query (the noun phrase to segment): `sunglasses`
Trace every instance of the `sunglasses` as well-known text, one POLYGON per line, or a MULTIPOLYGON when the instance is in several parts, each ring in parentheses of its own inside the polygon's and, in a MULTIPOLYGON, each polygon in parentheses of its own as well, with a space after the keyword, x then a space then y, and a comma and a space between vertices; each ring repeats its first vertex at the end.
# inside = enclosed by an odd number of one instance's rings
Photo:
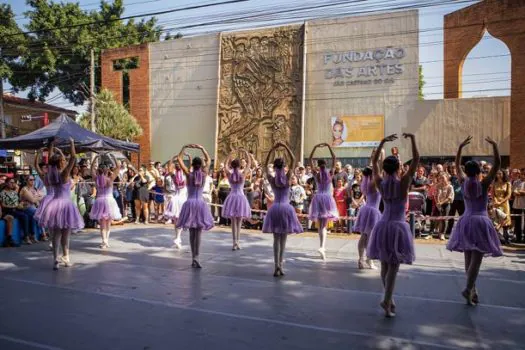
POLYGON ((28 181, 34 181, 36 179, 32 178, 29 178, 28 181))

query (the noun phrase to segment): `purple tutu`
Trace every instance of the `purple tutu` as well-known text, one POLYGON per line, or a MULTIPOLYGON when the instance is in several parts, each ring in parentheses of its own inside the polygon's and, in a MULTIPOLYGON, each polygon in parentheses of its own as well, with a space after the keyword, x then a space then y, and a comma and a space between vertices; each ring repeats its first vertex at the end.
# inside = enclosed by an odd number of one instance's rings
POLYGON ((55 186, 53 199, 48 203, 40 218, 39 223, 42 227, 53 229, 82 229, 84 226, 84 221, 78 209, 70 198, 71 180, 66 183, 55 186))
POLYGON ((331 193, 321 192, 317 192, 314 196, 310 205, 309 210, 309 219, 313 221, 317 221, 320 219, 325 219, 329 221, 337 221, 339 216, 339 215, 335 200, 331 193))
POLYGON ((337 221, 339 217, 338 209, 334 198, 332 194, 333 191, 332 186, 332 178, 329 171, 326 169, 320 169, 318 174, 314 177, 316 184, 317 191, 314 195, 309 208, 309 219, 313 221, 317 221, 320 219, 325 219, 329 221, 337 221))
POLYGON ((275 197, 275 201, 268 211, 264 218, 263 227, 263 233, 291 234, 292 233, 302 233, 303 229, 299 221, 296 213, 293 207, 289 203, 289 187, 277 187, 272 184, 275 197))
POLYGON ((401 194, 399 179, 392 176, 388 176, 383 180, 381 185, 385 209, 382 216, 370 233, 367 248, 367 258, 391 264, 411 264, 415 259, 415 252, 412 233, 408 224, 405 218, 406 194, 401 194))
POLYGON ((47 187, 48 191, 47 195, 43 198, 38 207, 34 215, 34 219, 38 222, 40 222, 40 220, 47 206, 54 196, 53 189, 53 187, 49 186, 47 187))
POLYGON ((381 214, 379 210, 373 207, 366 205, 360 209, 355 223, 353 227, 353 232, 357 232, 361 234, 370 234, 377 223, 381 219, 381 214))
POLYGON ((223 205, 222 213, 221 215, 226 218, 251 218, 251 209, 248 201, 246 197, 243 192, 244 181, 237 183, 231 183, 231 190, 226 199, 223 205))
POLYGON ((483 190, 481 183, 475 178, 467 178, 463 185, 463 189, 465 204, 465 212, 454 226, 452 233, 447 244, 447 249, 458 252, 471 251, 478 251, 488 256, 498 257, 503 255, 500 244, 500 240, 492 222, 489 218, 487 212, 488 197, 487 192, 483 190))
POLYGON ((202 194, 204 182, 203 179, 205 175, 202 171, 199 170, 197 175, 195 175, 195 171, 190 173, 187 187, 188 191, 188 197, 182 207, 176 226, 177 228, 190 229, 192 228, 197 229, 209 230, 214 227, 214 222, 210 208, 202 198, 202 194), (197 181, 198 185, 194 185, 197 181))
POLYGON ((105 196, 101 197, 97 197, 92 207, 89 215, 91 220, 120 220, 122 217, 120 210, 116 201, 112 196, 105 196))
POLYGON ((463 252, 476 250, 486 255, 494 257, 498 257, 503 255, 500 245, 500 240, 492 222, 487 216, 479 215, 467 215, 462 216, 455 225, 447 244, 447 249, 451 251, 463 252))
POLYGON ((402 221, 396 222, 394 221, 380 220, 375 226, 370 235, 367 248, 367 257, 370 259, 379 260, 391 264, 412 264, 415 259, 415 254, 412 234, 408 223, 402 221))
POLYGON ((168 197, 164 214, 165 217, 171 219, 178 219, 183 206, 187 198, 187 191, 186 187, 182 187, 184 188, 178 189, 176 193, 171 193, 168 197))

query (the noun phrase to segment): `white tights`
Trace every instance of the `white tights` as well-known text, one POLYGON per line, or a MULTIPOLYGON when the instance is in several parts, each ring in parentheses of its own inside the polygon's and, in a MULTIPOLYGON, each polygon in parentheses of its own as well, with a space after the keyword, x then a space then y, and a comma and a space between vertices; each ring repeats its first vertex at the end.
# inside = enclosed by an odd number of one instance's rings
POLYGON ((236 218, 231 218, 232 236, 233 241, 233 245, 234 247, 239 245, 240 239, 240 234, 242 223, 242 218, 240 217, 234 217, 236 218))
POLYGON ((111 219, 100 219, 99 221, 101 238, 102 240, 102 245, 110 246, 109 245, 109 240, 111 223, 111 219))
POLYGON ((274 260, 275 268, 282 268, 283 258, 286 245, 287 238, 287 234, 279 234, 275 233, 273 234, 274 240, 273 244, 274 256, 274 260))

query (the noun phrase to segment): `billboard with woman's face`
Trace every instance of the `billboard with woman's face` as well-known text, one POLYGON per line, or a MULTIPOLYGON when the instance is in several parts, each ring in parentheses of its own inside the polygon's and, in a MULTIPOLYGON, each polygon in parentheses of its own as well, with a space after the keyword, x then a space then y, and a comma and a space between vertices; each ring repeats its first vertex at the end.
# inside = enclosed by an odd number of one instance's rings
POLYGON ((331 145, 334 147, 376 147, 384 137, 384 115, 355 115, 353 116, 349 116, 331 117, 331 128, 332 136, 331 145))

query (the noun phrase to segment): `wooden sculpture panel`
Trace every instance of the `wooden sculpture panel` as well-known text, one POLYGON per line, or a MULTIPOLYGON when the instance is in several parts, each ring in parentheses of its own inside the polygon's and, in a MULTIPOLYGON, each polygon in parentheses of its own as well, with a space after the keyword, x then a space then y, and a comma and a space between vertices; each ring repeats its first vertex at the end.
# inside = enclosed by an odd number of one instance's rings
POLYGON ((217 153, 218 161, 222 161, 233 149, 244 147, 254 154, 258 160, 263 161, 273 144, 280 141, 290 146, 296 157, 300 156, 301 150, 303 62, 303 40, 304 30, 302 26, 290 26, 266 30, 223 35, 221 39, 221 71, 219 99, 217 153))

